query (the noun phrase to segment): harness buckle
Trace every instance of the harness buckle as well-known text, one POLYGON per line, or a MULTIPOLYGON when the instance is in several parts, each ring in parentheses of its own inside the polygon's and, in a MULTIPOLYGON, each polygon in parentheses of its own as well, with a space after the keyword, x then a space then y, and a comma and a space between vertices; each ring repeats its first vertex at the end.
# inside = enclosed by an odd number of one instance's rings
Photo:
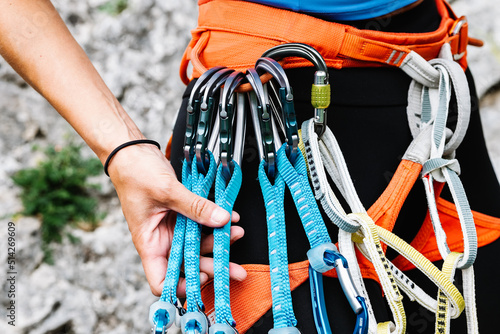
POLYGON ((465 56, 468 43, 468 25, 466 17, 463 16, 456 20, 450 30, 450 37, 457 36, 458 34, 458 41, 457 50, 455 54, 453 54, 453 58, 456 62, 461 59, 465 56))

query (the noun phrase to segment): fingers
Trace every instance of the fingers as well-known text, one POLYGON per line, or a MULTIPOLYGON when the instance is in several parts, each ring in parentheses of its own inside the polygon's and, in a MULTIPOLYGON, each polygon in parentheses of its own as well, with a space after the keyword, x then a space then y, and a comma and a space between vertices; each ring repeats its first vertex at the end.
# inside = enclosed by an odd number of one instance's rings
MULTIPOLYGON (((236 280, 238 281, 242 281, 246 278, 247 274, 246 270, 241 266, 235 263, 229 262, 229 273, 230 279, 236 280)), ((214 277, 214 263, 213 258, 204 257, 200 257, 200 271, 206 273, 210 279, 214 277)))
POLYGON ((211 227, 219 227, 229 222, 230 216, 229 212, 228 212, 217 205, 213 202, 194 194, 178 182, 173 182, 167 193, 165 194, 167 207, 203 225, 211 227))
POLYGON ((231 222, 235 223, 239 222, 240 218, 240 216, 237 212, 233 211, 231 217, 231 222))
POLYGON ((156 296, 160 296, 162 292, 165 275, 167 268, 167 259, 163 256, 158 256, 154 257, 142 256, 142 262, 146 277, 151 289, 152 293, 156 296))
MULTIPOLYGON (((179 279, 179 283, 177 289, 177 296, 181 298, 187 297, 186 296, 186 280, 183 276, 179 279)), ((209 279, 208 275, 206 273, 202 272, 200 274, 200 284, 201 286, 206 283, 209 279)))
MULTIPOLYGON (((213 251, 214 238, 213 234, 211 234, 204 237, 201 242, 200 249, 200 254, 202 255, 210 253, 214 252, 213 251)), ((244 236, 244 229, 239 226, 231 226, 231 230, 230 233, 231 237, 230 242, 231 244, 244 236)))

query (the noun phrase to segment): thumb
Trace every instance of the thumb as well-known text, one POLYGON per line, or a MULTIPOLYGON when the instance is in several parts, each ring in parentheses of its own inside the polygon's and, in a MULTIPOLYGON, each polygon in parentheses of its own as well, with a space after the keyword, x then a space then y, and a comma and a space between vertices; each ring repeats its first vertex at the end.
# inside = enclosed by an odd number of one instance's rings
POLYGON ((230 213, 220 207, 213 202, 195 194, 190 191, 179 182, 177 182, 170 189, 167 200, 169 208, 203 225, 211 227, 219 227, 224 225, 230 221, 230 213))

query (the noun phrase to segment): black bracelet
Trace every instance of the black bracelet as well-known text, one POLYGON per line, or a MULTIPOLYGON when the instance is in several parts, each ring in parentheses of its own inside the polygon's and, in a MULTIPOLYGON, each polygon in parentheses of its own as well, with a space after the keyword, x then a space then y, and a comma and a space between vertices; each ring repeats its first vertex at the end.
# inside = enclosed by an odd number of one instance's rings
POLYGON ((104 165, 104 170, 105 174, 109 177, 108 168, 110 161, 115 154, 120 150, 128 146, 139 144, 151 144, 157 146, 161 151, 161 147, 159 143, 153 140, 145 139, 140 139, 138 140, 133 140, 120 145, 111 152, 106 160, 105 164, 104 165))

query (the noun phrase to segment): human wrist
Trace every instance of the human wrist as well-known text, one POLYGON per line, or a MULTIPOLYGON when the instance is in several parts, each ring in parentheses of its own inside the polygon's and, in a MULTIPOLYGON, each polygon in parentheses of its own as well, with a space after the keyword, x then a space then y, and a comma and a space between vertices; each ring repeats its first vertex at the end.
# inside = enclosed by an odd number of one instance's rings
POLYGON ((133 145, 138 145, 147 144, 156 146, 161 151, 161 147, 159 143, 153 140, 147 139, 140 139, 138 140, 134 140, 128 141, 120 145, 113 150, 108 156, 104 164, 104 170, 105 174, 109 177, 109 173, 108 171, 109 165, 114 156, 121 150, 133 145))
POLYGON ((152 161, 164 160, 168 162, 161 151, 155 145, 147 144, 137 144, 125 147, 114 154, 108 165, 108 171, 110 179, 115 185, 123 183, 128 183, 132 179, 136 178, 140 172, 143 179, 149 177, 142 171, 145 167, 144 164, 148 164, 150 169, 152 161))

